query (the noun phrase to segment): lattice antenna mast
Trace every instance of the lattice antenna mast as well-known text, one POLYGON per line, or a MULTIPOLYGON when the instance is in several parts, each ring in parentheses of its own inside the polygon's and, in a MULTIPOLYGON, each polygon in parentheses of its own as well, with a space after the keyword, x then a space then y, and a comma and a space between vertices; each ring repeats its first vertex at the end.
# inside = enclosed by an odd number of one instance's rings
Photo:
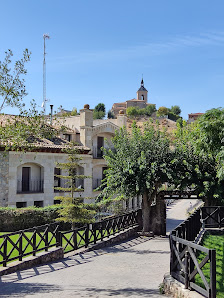
POLYGON ((43 66, 43 99, 42 106, 44 115, 45 115, 46 109, 46 101, 47 103, 46 94, 46 62, 45 58, 46 54, 46 48, 45 41, 46 39, 50 39, 50 38, 49 34, 45 34, 43 35, 44 43, 44 49, 43 66))

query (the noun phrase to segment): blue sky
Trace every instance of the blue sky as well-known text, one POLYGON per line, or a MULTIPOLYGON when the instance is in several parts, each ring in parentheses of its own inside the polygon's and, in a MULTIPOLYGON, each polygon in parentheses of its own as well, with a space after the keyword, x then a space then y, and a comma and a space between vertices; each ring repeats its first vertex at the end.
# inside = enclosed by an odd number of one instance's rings
MULTIPOLYGON (((81 109, 87 102, 92 109, 99 102, 104 102, 108 111, 114 102, 119 102, 134 98, 143 74, 145 85, 149 92, 149 102, 156 104, 156 107, 178 105, 182 108, 182 115, 186 120, 190 112, 203 112, 214 107, 223 107, 224 81, 224 0, 190 0, 186 1, 174 0, 106 0, 66 0, 62 1, 54 0, 41 0, 35 1, 21 0, 1 1, 0 60, 4 57, 4 50, 11 49, 14 53, 15 59, 21 57, 23 49, 28 48, 32 53, 31 60, 27 66, 26 86, 29 94, 26 98, 26 104, 33 98, 41 107, 43 88, 43 33, 50 33, 51 39, 46 41, 47 51, 47 98, 51 100, 47 104, 47 112, 49 112, 49 105, 53 104, 55 109, 62 105, 66 110, 75 107, 81 109)), ((7 108, 4 113, 15 113, 15 110, 7 108)))

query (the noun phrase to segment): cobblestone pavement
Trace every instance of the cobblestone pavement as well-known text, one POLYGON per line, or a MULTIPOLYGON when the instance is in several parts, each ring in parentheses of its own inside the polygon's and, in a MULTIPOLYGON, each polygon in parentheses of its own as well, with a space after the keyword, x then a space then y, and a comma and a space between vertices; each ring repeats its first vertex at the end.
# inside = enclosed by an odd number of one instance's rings
MULTIPOLYGON (((6 276, 0 277, 0 297, 86 297, 132 297, 161 297, 159 293, 159 285, 163 279, 163 275, 169 271, 169 245, 167 237, 160 237, 150 238, 140 236, 110 247, 94 251, 67 257, 62 260, 48 264, 39 266, 26 270, 17 272, 6 276)), ((189 200, 179 200, 167 208, 167 230, 168 232, 186 217, 186 210, 189 206, 189 200)), ((195 200, 191 200, 193 205, 195 200)))

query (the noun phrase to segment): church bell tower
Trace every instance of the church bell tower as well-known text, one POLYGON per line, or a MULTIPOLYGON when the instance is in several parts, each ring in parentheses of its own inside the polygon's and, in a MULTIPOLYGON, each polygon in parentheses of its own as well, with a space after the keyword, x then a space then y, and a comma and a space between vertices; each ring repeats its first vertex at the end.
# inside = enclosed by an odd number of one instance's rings
POLYGON ((148 98, 147 99, 148 95, 148 92, 146 88, 144 86, 144 82, 142 77, 141 84, 141 85, 137 92, 137 100, 145 100, 143 101, 147 102, 148 98))

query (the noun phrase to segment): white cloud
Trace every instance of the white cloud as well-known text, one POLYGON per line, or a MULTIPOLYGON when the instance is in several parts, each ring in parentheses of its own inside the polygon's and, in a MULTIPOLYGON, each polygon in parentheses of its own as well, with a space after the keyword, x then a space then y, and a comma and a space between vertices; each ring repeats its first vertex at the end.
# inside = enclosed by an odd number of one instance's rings
POLYGON ((134 59, 134 58, 143 56, 144 57, 167 54, 182 50, 184 48, 192 48, 210 46, 224 46, 224 32, 206 32, 208 33, 203 33, 197 36, 189 35, 173 37, 168 40, 157 42, 150 42, 142 44, 105 50, 100 51, 76 53, 72 55, 49 58, 49 63, 53 63, 59 65, 67 65, 85 63, 90 63, 107 62, 122 60, 134 59))

